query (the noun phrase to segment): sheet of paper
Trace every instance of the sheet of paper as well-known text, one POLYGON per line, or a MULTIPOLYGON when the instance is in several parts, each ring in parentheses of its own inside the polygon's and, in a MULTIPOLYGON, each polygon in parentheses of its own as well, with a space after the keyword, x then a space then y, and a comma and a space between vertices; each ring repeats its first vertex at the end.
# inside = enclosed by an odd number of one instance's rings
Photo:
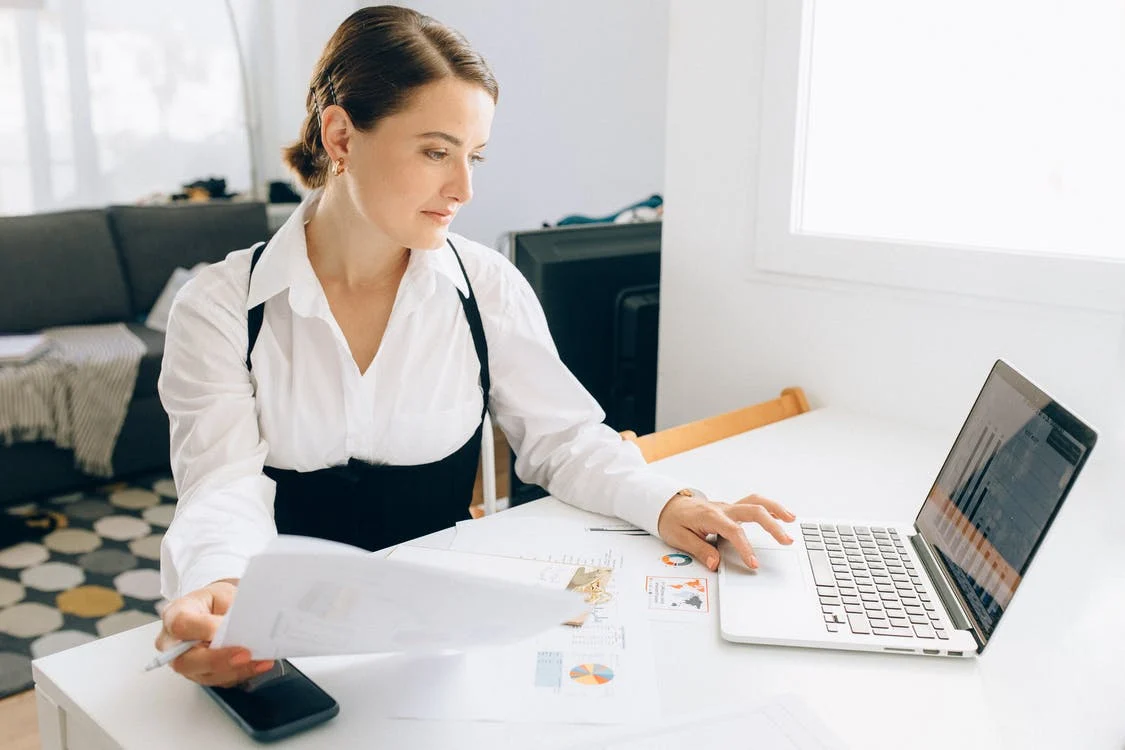
POLYGON ((767 748, 771 750, 844 750, 845 746, 824 724, 805 703, 795 696, 785 695, 754 707, 734 709, 722 709, 661 721, 645 727, 607 728, 570 736, 566 740, 545 744, 546 750, 681 750, 692 747, 745 748, 767 748))
MULTIPOLYGON (((466 574, 515 583, 534 585, 560 590, 568 590, 580 593, 591 608, 608 598, 607 592, 613 572, 612 568, 540 561, 531 559, 404 545, 400 545, 389 554, 387 558, 443 569, 455 570, 466 574)), ((582 625, 589 611, 563 624, 582 625)))
POLYGON ((548 630, 589 610, 579 593, 469 574, 455 569, 440 569, 404 560, 385 559, 345 545, 317 540, 296 540, 283 536, 250 562, 240 582, 238 595, 213 645, 239 645, 250 649, 254 659, 326 655, 398 652, 429 653, 517 642, 548 630))

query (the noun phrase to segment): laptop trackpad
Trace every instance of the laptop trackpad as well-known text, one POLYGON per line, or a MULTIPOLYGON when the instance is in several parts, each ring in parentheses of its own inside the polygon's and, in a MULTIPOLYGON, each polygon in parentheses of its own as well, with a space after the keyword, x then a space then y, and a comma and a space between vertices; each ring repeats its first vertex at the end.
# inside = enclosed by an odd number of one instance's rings
POLYGON ((755 549, 755 554, 758 559, 759 567, 756 571, 748 570, 732 545, 724 545, 725 585, 741 585, 750 586, 760 591, 784 590, 789 593, 800 592, 803 588, 801 550, 787 549, 755 549))

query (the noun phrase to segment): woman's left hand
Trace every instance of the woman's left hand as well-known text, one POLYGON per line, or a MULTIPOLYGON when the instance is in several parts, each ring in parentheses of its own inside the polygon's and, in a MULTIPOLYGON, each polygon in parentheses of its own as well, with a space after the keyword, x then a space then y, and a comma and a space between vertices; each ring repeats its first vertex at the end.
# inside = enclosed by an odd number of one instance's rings
POLYGON ((705 540, 709 534, 716 534, 730 541, 735 547, 744 563, 751 569, 758 568, 758 561, 741 525, 744 521, 758 523, 780 543, 787 545, 793 542, 777 521, 791 522, 795 520, 795 515, 776 502, 757 495, 750 495, 733 504, 713 501, 701 496, 677 494, 664 506, 658 521, 658 533, 666 543, 684 551, 701 561, 712 571, 717 570, 720 557, 716 547, 705 540))

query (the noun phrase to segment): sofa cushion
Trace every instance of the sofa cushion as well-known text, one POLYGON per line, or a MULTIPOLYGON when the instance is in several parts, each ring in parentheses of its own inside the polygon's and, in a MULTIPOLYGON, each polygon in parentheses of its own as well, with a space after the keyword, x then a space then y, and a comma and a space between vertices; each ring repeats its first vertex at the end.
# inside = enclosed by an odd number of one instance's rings
POLYGON ((246 202, 216 202, 203 204, 176 204, 164 206, 114 206, 109 209, 110 224, 114 233, 131 295, 133 316, 143 315, 150 310, 176 267, 190 268, 200 262, 218 262, 235 250, 246 248, 269 237, 265 204, 246 202))
POLYGON ((54 326, 92 324, 124 320, 131 315, 128 292, 105 212, 100 210, 82 210, 0 218, 0 332, 26 332, 54 326))
POLYGON ((145 353, 141 360, 132 399, 158 396, 157 386, 164 349, 165 336, 162 332, 151 329, 141 324, 128 323, 126 327, 144 343, 145 353))

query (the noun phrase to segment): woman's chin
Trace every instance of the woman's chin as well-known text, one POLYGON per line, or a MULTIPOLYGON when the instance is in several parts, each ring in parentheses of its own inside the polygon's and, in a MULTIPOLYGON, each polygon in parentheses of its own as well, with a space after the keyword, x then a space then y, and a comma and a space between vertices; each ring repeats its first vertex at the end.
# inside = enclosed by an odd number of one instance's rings
POLYGON ((441 247, 446 241, 448 230, 446 227, 431 227, 421 231, 413 232, 411 239, 412 241, 408 246, 415 249, 435 249, 441 247))

